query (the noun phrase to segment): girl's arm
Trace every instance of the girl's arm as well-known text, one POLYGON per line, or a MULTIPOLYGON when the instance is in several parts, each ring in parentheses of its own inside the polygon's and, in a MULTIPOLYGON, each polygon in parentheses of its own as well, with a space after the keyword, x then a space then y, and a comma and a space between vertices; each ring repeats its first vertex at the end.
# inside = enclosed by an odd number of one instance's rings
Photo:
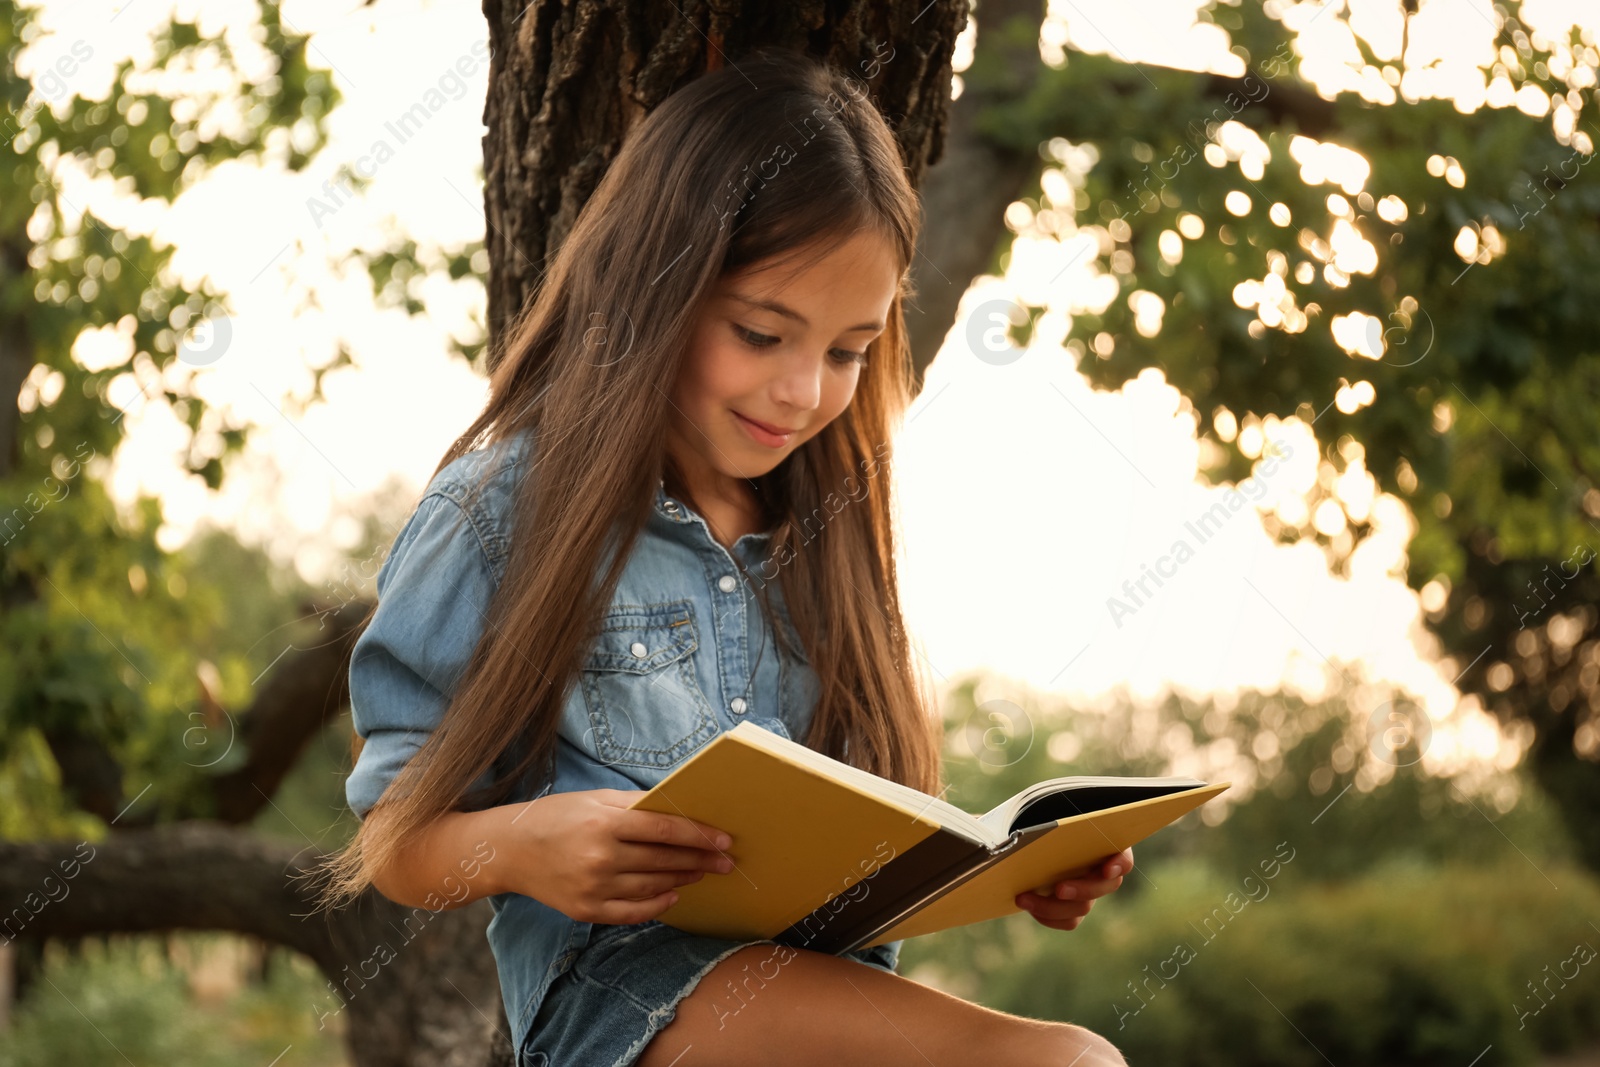
MULTIPOLYGON (((676 887, 698 881, 706 872, 729 873, 736 858, 724 852, 734 843, 719 828, 682 816, 629 809, 643 790, 594 789, 551 793, 532 800, 471 812, 452 812, 438 818, 402 849, 384 869, 373 871, 373 883, 380 893, 399 904, 437 911, 461 907, 479 898, 509 892, 529 896, 579 921, 627 925, 654 918, 677 901, 676 887)), ((383 819, 383 806, 378 804, 366 818, 383 819)))
MULTIPOLYGON (((373 885, 382 895, 398 904, 438 911, 462 907, 478 899, 511 890, 506 880, 505 841, 509 822, 525 805, 517 804, 476 811, 447 813, 428 825, 383 868, 372 872, 373 885)), ((381 804, 367 815, 367 821, 383 819, 387 813, 381 804)))

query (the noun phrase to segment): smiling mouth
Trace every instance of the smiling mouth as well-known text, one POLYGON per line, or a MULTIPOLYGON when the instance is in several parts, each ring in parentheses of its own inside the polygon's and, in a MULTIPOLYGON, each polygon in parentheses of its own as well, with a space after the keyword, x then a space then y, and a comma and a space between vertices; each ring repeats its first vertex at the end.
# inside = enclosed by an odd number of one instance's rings
POLYGON ((734 410, 733 413, 750 436, 759 443, 771 447, 777 447, 787 443, 797 431, 773 426, 747 417, 734 410))
POLYGON ((784 428, 752 419, 737 412, 734 412, 742 418, 756 426, 766 431, 775 435, 780 435, 789 434, 797 431, 791 428, 784 428))

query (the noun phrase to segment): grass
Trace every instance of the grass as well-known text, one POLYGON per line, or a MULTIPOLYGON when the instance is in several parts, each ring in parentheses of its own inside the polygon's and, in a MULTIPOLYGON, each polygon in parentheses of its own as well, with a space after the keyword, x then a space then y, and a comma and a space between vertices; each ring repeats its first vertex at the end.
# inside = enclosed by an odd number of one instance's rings
POLYGON ((11 1028, 0 1045, 0 1067, 66 1067, 117 1063, 169 1067, 338 1067, 345 1063, 341 1027, 318 1028, 314 1005, 326 1001, 326 987, 313 964, 282 949, 271 951, 265 981, 241 980, 239 965, 246 940, 223 934, 184 934, 165 939, 145 935, 85 940, 74 953, 53 942, 47 949, 44 968, 15 1009, 11 1028))

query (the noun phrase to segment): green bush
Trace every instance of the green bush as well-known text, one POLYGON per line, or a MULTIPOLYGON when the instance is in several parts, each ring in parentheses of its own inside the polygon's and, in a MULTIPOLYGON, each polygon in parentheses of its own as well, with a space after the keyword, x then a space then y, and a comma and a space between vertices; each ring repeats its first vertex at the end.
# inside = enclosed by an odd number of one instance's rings
POLYGON ((1497 868, 1389 864, 1342 886, 1297 877, 1292 860, 1273 881, 1230 882, 1192 863, 1170 863, 1151 873, 1160 886, 1122 899, 1103 898, 1077 932, 1051 932, 1023 914, 1002 920, 1012 959, 986 976, 976 998, 992 1007, 1033 1017, 1072 1021, 1105 1035, 1134 1063, 1174 1067, 1318 1067, 1327 1063, 1450 1065, 1522 1064, 1600 1037, 1600 959, 1579 965, 1578 946, 1600 946, 1600 883, 1571 867, 1537 869, 1517 859, 1497 868), (1528 990, 1563 968, 1573 979, 1553 979, 1543 1001, 1528 990))
MULTIPOLYGON (((184 971, 169 962, 156 938, 119 936, 104 943, 85 941, 80 952, 68 953, 53 945, 47 953, 44 971, 17 1008, 12 1027, 0 1044, 0 1067, 53 1067, 114 1063, 159 1064, 163 1067, 218 1067, 275 1062, 277 1067, 329 1067, 346 1062, 337 1033, 317 1030, 312 1006, 325 988, 312 964, 281 950, 274 954, 266 982, 246 986, 237 996, 216 1005, 191 998, 184 971)), ((182 935, 199 946, 226 935, 182 935)))

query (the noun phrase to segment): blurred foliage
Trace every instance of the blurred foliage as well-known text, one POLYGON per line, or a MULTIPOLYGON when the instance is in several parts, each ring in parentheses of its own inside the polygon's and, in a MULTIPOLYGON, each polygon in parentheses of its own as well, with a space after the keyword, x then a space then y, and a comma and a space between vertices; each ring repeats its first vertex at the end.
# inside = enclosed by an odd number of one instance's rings
POLYGON ((141 404, 164 403, 191 434, 179 462, 212 489, 220 485, 225 459, 242 447, 247 431, 192 393, 177 351, 186 331, 223 312, 221 293, 175 282, 170 248, 115 227, 70 202, 63 190, 70 174, 111 181, 123 196, 169 204, 211 170, 233 159, 300 170, 325 142, 322 119, 340 100, 326 73, 308 66, 305 36, 284 32, 274 4, 260 3, 252 46, 267 51, 273 72, 256 82, 241 73, 228 40, 203 38, 194 24, 174 20, 155 36, 149 63, 119 62, 108 99, 87 99, 74 90, 80 63, 93 55, 88 43, 50 40, 36 50, 43 67, 32 80, 17 71, 21 50, 40 37, 34 10, 0 0, 0 89, 9 122, 0 154, 0 247, 0 311, 28 370, 18 402, 20 422, 10 476, 0 480, 0 586, 6 606, 0 617, 0 789, 26 805, 5 811, 8 837, 80 835, 86 827, 47 794, 59 780, 40 740, 47 733, 110 754, 124 770, 130 796, 152 784, 129 821, 205 813, 196 781, 216 749, 202 716, 196 654, 214 653, 224 695, 242 704, 264 660, 248 665, 230 637, 267 632, 291 615, 284 595, 250 599, 270 590, 263 556, 239 550, 231 565, 251 559, 243 570, 200 566, 197 551, 171 554, 159 546, 160 505, 148 496, 121 513, 102 485, 125 428, 121 414, 141 404), (156 74, 212 65, 237 79, 227 92, 155 90, 156 74), (127 357, 91 369, 72 355, 80 335, 93 328, 115 331, 126 343, 127 357), (257 611, 272 617, 273 625, 229 632, 229 624, 257 611))
POLYGON ((1135 848, 1136 860, 1204 856, 1223 870, 1248 866, 1275 842, 1314 833, 1319 847, 1299 867, 1330 879, 1354 877, 1387 860, 1491 862, 1509 849, 1508 837, 1535 860, 1573 862, 1578 859, 1562 823, 1536 783, 1517 771, 1494 771, 1476 759, 1454 773, 1428 772, 1415 736, 1396 750, 1359 710, 1372 700, 1363 692, 1335 691, 1314 702, 1292 693, 1246 691, 1199 698, 1173 692, 1151 703, 1120 695, 1084 707, 1047 694, 1010 698, 986 696, 981 678, 955 685, 948 699, 944 800, 979 815, 1035 782, 1071 775, 1190 775, 1208 782, 1230 781, 1232 788, 1135 848))
MULTIPOLYGON (((21 376, 15 439, 0 442, 0 550, 0 832, 11 839, 94 836, 98 822, 64 786, 57 759, 65 747, 115 765, 129 809, 118 825, 211 815, 207 780, 242 761, 233 712, 248 706, 262 674, 286 649, 317 639, 317 611, 370 594, 370 580, 346 573, 318 592, 224 532, 204 532, 177 553, 162 548, 160 505, 145 495, 129 508, 113 504, 104 484, 127 424, 122 415, 154 405, 171 414, 183 437, 173 461, 214 491, 251 431, 195 386, 209 345, 228 343, 227 298, 207 283, 180 284, 169 246, 98 217, 69 195, 70 182, 102 181, 123 201, 116 218, 154 218, 218 168, 235 161, 292 173, 306 169, 327 145, 326 118, 342 99, 327 69, 311 65, 308 37, 286 26, 276 3, 261 0, 214 38, 180 17, 156 30, 146 55, 119 61, 106 99, 83 96, 84 69, 96 47, 66 30, 46 36, 33 7, 0 0, 0 99, 0 327, 8 336, 0 377, 21 376), (73 348, 96 329, 114 335, 124 355, 82 362, 73 348)), ((431 274, 456 280, 485 268, 481 240, 457 250, 421 249, 397 229, 390 246, 357 251, 341 265, 369 273, 376 305, 416 314, 426 310, 418 295, 431 274)), ((333 359, 310 363, 310 391, 290 405, 318 400, 325 374, 350 364, 350 351, 336 339, 333 359)), ((370 557, 393 538, 376 514, 364 518, 362 554, 370 557)), ((467 359, 481 351, 481 337, 454 341, 467 359)))
POLYGON ((265 976, 248 980, 236 993, 222 997, 196 995, 189 976, 202 973, 207 954, 239 942, 231 936, 187 934, 170 937, 171 944, 186 947, 196 964, 180 967, 170 960, 159 937, 85 939, 76 953, 54 943, 47 954, 42 977, 16 1007, 12 1025, 0 1047, 0 1067, 55 1067, 62 1064, 121 1063, 161 1064, 173 1067, 231 1067, 238 1064, 276 1064, 280 1067, 329 1067, 347 1062, 337 1026, 319 1030, 313 1005, 326 995, 326 983, 313 964, 284 950, 271 951, 265 976))
MULTIPOLYGON (((1289 422, 1312 429, 1322 449, 1317 482, 1303 501, 1262 516, 1269 535, 1320 546, 1334 574, 1346 574, 1381 505, 1401 502, 1415 525, 1402 565, 1456 686, 1506 723, 1533 726, 1528 764, 1560 809, 1586 863, 1600 871, 1600 482, 1600 348, 1593 317, 1600 300, 1600 167, 1593 166, 1598 48, 1593 32, 1573 28, 1551 40, 1525 27, 1517 3, 1482 4, 1475 12, 1495 27, 1495 53, 1481 74, 1496 104, 1462 113, 1451 100, 1400 97, 1401 71, 1352 32, 1363 89, 1324 100, 1301 75, 1302 34, 1324 34, 1348 14, 1343 6, 1219 0, 1198 13, 1227 32, 1246 73, 1231 80, 1072 51, 1017 102, 982 116, 987 135, 1046 159, 1038 186, 1012 220, 1029 239, 1062 241, 1061 260, 1093 264, 1099 291, 1072 309, 1065 346, 1094 386, 1111 390, 1142 374, 1158 374, 1178 390, 1200 440, 1201 476, 1215 483, 1242 481, 1289 422)), ((968 84, 1008 84, 1013 72, 974 61, 968 84)), ((1004 30, 1030 42, 1036 29, 1020 18, 1004 30)), ((1029 334, 1044 308, 1031 308, 1017 332, 1029 334)))
MULTIPOLYGON (((1311 704, 1293 695, 1245 692, 1233 697, 1198 700, 1173 693, 1152 704, 1117 697, 1095 707, 1076 707, 1052 696, 989 697, 978 679, 956 686, 947 704, 946 801, 979 815, 1034 782, 1070 775, 1192 775, 1208 782, 1231 781, 1233 788, 1134 846, 1135 868, 1112 897, 1100 902, 1073 937, 1103 922, 1104 912, 1150 896, 1163 898, 1170 879, 1206 876, 1239 882, 1284 845, 1293 852, 1294 879, 1334 886, 1368 884, 1385 870, 1464 868, 1502 871, 1523 883, 1599 886, 1590 876, 1565 877, 1577 855, 1551 802, 1521 768, 1478 776, 1426 773, 1415 743, 1395 750, 1374 741, 1365 717, 1351 714, 1364 701, 1342 692, 1311 704)), ((1015 959, 1058 936, 1021 911, 1004 919, 907 941, 902 951, 902 974, 930 962, 990 1004, 1015 959)), ((1583 899, 1563 897, 1562 914, 1600 918, 1600 911, 1582 911, 1583 899)), ((1307 913, 1308 929, 1327 920, 1307 913)))
MULTIPOLYGON (((259 675, 289 647, 317 640, 318 620, 305 614, 313 591, 291 573, 275 566, 261 549, 244 547, 229 533, 210 529, 164 559, 153 573, 134 566, 122 574, 109 569, 122 562, 107 552, 100 567, 76 574, 52 567, 44 573, 62 589, 83 585, 70 604, 46 598, 33 610, 0 614, 0 626, 19 635, 0 657, 14 674, 6 689, 6 714, 0 717, 0 835, 12 840, 99 837, 99 820, 74 809, 42 730, 59 727, 90 733, 118 755, 130 799, 143 792, 134 811, 156 819, 206 817, 211 810, 206 781, 237 766, 246 753, 236 741, 235 709, 248 707, 259 675), (25 623, 47 609, 51 629, 28 634, 25 623)), ((35 524, 71 524, 64 503, 35 516, 35 524)), ((75 531, 62 528, 57 543, 69 542, 75 531)), ((99 494, 99 485, 86 481, 84 491, 99 494)))
POLYGON ((1070 935, 1038 928, 990 947, 996 960, 979 983, 979 999, 988 1006, 1029 1016, 1073 1021, 1111 1039, 1131 1062, 1191 1067, 1303 1067, 1333 1063, 1453 1067, 1535 1063, 1539 1054, 1572 1050, 1600 1039, 1600 931, 1584 917, 1600 915, 1600 883, 1579 867, 1549 866, 1550 882, 1532 874, 1517 856, 1492 864, 1423 865, 1397 858, 1348 883, 1319 884, 1301 864, 1318 846, 1305 838, 1268 879, 1257 870, 1219 874, 1188 860, 1163 866, 1157 890, 1105 899, 1070 935))
MULTIPOLYGON (((390 247, 364 254, 362 267, 370 275, 377 307, 398 308, 413 316, 423 316, 429 311, 422 295, 422 282, 431 277, 446 277, 452 280, 486 276, 489 268, 488 252, 483 239, 472 240, 457 250, 420 245, 408 237, 398 236, 390 247)), ((465 338, 451 336, 448 343, 449 351, 470 363, 481 373, 487 374, 487 330, 474 311, 472 336, 465 338)), ((482 162, 476 168, 478 184, 482 183, 482 162)))
MULTIPOLYGON (((1104 311, 1075 314, 1070 344, 1082 372, 1101 388, 1117 388, 1147 368, 1157 368, 1189 401, 1216 460, 1207 472, 1216 480, 1241 481, 1257 459, 1211 421, 1223 409, 1240 423, 1299 415, 1327 442, 1360 441, 1382 490, 1421 502, 1410 561, 1418 585, 1437 574, 1460 578, 1462 535, 1481 525, 1494 529, 1503 556, 1562 554, 1593 535, 1600 494, 1580 506, 1600 477, 1600 360, 1593 324, 1600 276, 1600 184, 1568 137, 1513 107, 1484 107, 1465 115, 1446 99, 1377 105, 1344 93, 1325 106, 1298 73, 1296 34, 1252 3, 1223 4, 1198 13, 1228 30, 1248 74, 1227 93, 1196 93, 1197 76, 1075 51, 1014 109, 987 117, 990 134, 1031 150, 1042 143, 1074 195, 1063 205, 1040 191, 1023 203, 1073 220, 1053 224, 1062 240, 1086 229, 1118 289, 1104 311), (1353 149, 1371 166, 1359 193, 1301 163, 1296 139, 1353 149), (1359 311, 1379 319, 1377 351, 1348 352, 1334 341, 1330 320, 1359 311), (1264 313, 1235 301, 1236 285, 1272 274, 1282 283, 1282 303, 1264 313), (1332 233, 1343 219, 1374 249, 1368 270, 1357 256, 1334 255, 1332 233), (1332 404, 1340 388, 1364 378, 1381 398, 1352 411, 1332 404), (1163 304, 1158 331, 1140 330, 1131 294, 1153 292, 1163 304), (1242 148, 1258 138, 1270 155, 1257 177, 1246 176, 1242 148), (1476 266, 1453 249, 1463 226, 1480 234, 1476 266), (1452 408, 1448 431, 1435 428, 1432 411, 1440 402, 1452 408), (1085 169, 1064 162, 1078 145, 1092 149, 1085 169), (1245 196, 1243 217, 1224 207, 1230 192, 1245 196), (1447 515, 1434 513, 1438 492, 1453 500, 1447 515), (1328 129, 1309 139, 1300 127, 1326 121, 1328 129), (1465 175, 1459 188, 1449 180, 1446 159, 1465 175), (1108 351, 1092 346, 1102 331, 1111 334, 1108 351), (1228 122, 1254 132, 1229 138, 1228 122), (1162 234, 1179 256, 1162 255, 1162 234)), ((1538 50, 1503 2, 1501 38, 1516 63, 1497 62, 1490 73, 1567 99, 1568 83, 1549 74, 1550 42, 1538 50)), ((1307 521, 1284 538, 1314 538, 1341 564, 1359 539, 1320 533, 1307 521)), ((1576 69, 1594 69, 1595 43, 1575 34, 1560 46, 1577 54, 1576 69)), ((1328 457, 1342 473, 1348 455, 1330 448, 1328 457)), ((977 70, 967 80, 1005 77, 1004 72, 977 70)), ((1362 47, 1368 66, 1393 69, 1362 47)), ((1573 107, 1594 95, 1572 90, 1573 107)))

